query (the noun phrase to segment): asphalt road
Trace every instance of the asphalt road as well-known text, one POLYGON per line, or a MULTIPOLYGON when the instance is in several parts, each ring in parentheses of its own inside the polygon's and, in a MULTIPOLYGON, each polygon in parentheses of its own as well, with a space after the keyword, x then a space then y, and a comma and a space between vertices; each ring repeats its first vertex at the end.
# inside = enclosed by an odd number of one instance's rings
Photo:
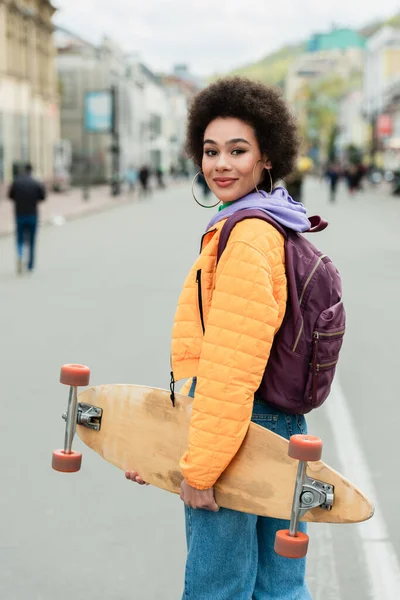
MULTIPOLYGON (((0 238, 0 370, 1 394, 0 443, 0 599, 5 600, 180 600, 185 556, 183 510, 179 498, 153 488, 142 488, 126 481, 122 473, 76 442, 74 447, 84 451, 84 465, 79 474, 61 475, 50 468, 52 450, 63 445, 64 422, 60 419, 67 403, 67 389, 58 383, 60 365, 67 362, 85 363, 92 368, 92 383, 128 382, 169 387, 169 341, 177 297, 184 278, 198 251, 200 236, 213 212, 200 209, 191 199, 189 186, 183 186, 157 193, 152 198, 40 231, 37 269, 32 275, 16 276, 13 238, 0 238)), ((378 513, 368 524, 341 526, 311 526, 308 578, 314 600, 392 600, 399 598, 400 522, 400 495, 397 429, 400 419, 398 384, 400 365, 398 348, 399 316, 400 201, 370 191, 352 199, 341 189, 336 205, 328 205, 326 186, 310 180, 304 194, 311 213, 319 212, 330 219, 330 228, 312 239, 331 257, 342 272, 348 318, 348 327, 336 386, 325 406, 309 416, 309 431, 324 438, 324 459, 373 496, 378 513)))

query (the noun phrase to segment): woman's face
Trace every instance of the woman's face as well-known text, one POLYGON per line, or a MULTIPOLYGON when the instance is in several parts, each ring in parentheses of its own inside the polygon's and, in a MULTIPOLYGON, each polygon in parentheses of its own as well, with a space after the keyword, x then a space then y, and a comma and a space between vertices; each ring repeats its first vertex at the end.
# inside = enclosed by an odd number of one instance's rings
POLYGON ((253 190, 264 178, 264 169, 272 167, 266 157, 262 157, 260 151, 253 128, 240 119, 230 118, 217 118, 208 124, 204 134, 204 142, 202 168, 207 183, 211 190, 222 203, 231 202, 244 196, 253 190))

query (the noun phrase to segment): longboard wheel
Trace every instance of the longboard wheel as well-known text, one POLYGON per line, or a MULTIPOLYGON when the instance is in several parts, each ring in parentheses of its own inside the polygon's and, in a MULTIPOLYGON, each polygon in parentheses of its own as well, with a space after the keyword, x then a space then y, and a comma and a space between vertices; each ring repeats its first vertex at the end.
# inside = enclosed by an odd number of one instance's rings
POLYGON ((307 535, 301 532, 297 532, 296 537, 290 536, 289 530, 279 530, 276 534, 274 549, 277 554, 283 557, 290 558, 302 558, 306 556, 308 548, 309 538, 307 535))
POLYGON ((298 460, 308 462, 317 461, 321 459, 323 443, 321 439, 317 437, 308 435, 294 435, 290 437, 289 445, 289 449, 288 453, 290 457, 298 460))
POLYGON ((62 366, 60 376, 60 382, 66 385, 73 386, 88 386, 90 379, 90 368, 84 365, 74 364, 67 364, 62 366))
POLYGON ((82 453, 72 451, 71 453, 67 453, 63 450, 54 450, 52 458, 52 468, 57 471, 67 473, 71 473, 79 471, 81 467, 82 457, 82 453))

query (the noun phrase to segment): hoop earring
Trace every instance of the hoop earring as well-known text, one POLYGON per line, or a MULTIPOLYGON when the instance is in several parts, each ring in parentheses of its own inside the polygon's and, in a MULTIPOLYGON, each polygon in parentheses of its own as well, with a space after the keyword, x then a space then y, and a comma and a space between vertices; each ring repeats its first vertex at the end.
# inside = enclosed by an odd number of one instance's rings
POLYGON ((198 205, 204 208, 213 208, 220 204, 220 200, 215 204, 210 206, 201 204, 196 197, 194 191, 194 185, 198 176, 203 173, 202 172, 201 169, 194 177, 192 183, 192 195, 194 199, 198 205))
MULTIPOLYGON (((263 162, 262 161, 260 158, 255 164, 253 168, 253 178, 254 186, 258 194, 262 197, 256 183, 255 182, 255 169, 259 162, 263 162)), ((266 169, 268 172, 270 180, 271 187, 270 190, 269 195, 271 195, 273 191, 274 186, 273 185, 272 177, 270 171, 270 169, 266 169)))

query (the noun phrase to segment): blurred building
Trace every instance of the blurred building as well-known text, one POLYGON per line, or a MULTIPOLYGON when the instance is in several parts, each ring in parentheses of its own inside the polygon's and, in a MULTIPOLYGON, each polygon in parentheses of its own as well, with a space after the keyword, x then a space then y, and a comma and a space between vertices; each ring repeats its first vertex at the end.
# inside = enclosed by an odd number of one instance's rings
POLYGON ((166 91, 169 104, 168 133, 169 144, 171 159, 171 165, 178 171, 187 170, 187 160, 185 155, 184 148, 186 133, 186 123, 188 108, 194 96, 203 86, 202 81, 191 75, 186 65, 178 65, 173 68, 173 73, 163 77, 163 85, 166 91))
POLYGON ((338 134, 336 140, 336 149, 340 157, 345 157, 349 147, 352 146, 358 149, 362 152, 367 147, 369 139, 369 126, 363 115, 362 106, 363 108, 363 93, 361 89, 357 89, 348 93, 340 100, 338 114, 338 134))
POLYGON ((175 76, 175 80, 155 74, 135 54, 125 55, 119 47, 106 37, 98 47, 63 29, 57 29, 56 34, 56 43, 58 51, 57 63, 61 94, 61 138, 71 141, 73 160, 73 181, 78 182, 87 175, 89 169, 91 182, 105 182, 110 178, 112 171, 112 160, 111 153, 112 139, 110 134, 86 132, 84 125, 85 96, 88 92, 115 88, 117 99, 116 129, 118 133, 119 157, 119 171, 122 176, 130 167, 139 168, 146 163, 152 170, 161 169, 168 172, 172 166, 176 166, 184 143, 184 126, 186 119, 188 90, 194 89, 194 84, 175 76))
POLYGON ((59 117, 58 96, 52 19, 55 9, 49 0, 34 0, 8 1, 0 0, 0 186, 8 183, 21 164, 31 161, 38 176, 48 181, 52 181, 53 169, 53 151, 55 142, 59 139, 59 117))
POLYGON ((355 30, 346 28, 335 28, 330 31, 331 32, 314 34, 309 40, 307 44, 307 52, 313 52, 332 51, 340 50, 347 51, 350 49, 364 49, 366 44, 366 39, 355 30))
POLYGON ((145 112, 144 147, 147 155, 146 161, 152 169, 160 169, 168 171, 171 163, 171 158, 168 137, 168 129, 169 107, 168 100, 164 86, 163 87, 161 77, 157 76, 148 68, 144 64, 140 63, 140 69, 144 83, 144 100, 145 112))
POLYGON ((84 127, 85 98, 87 92, 91 92, 115 89, 117 109, 116 116, 119 135, 119 155, 121 172, 129 160, 129 142, 133 134, 129 75, 122 50, 108 38, 104 38, 99 46, 94 45, 64 29, 58 28, 55 33, 57 52, 57 66, 61 98, 60 103, 61 129, 61 138, 70 142, 72 151, 72 183, 80 183, 88 177, 94 183, 107 181, 112 175, 112 137, 110 133, 89 133, 84 127))
POLYGON ((348 29, 335 29, 325 34, 314 34, 307 44, 307 51, 298 57, 291 66, 287 75, 285 86, 285 93, 289 102, 294 103, 304 84, 310 84, 328 75, 338 75, 345 79, 350 77, 352 73, 363 69, 364 55, 366 40, 355 31, 348 29))
POLYGON ((363 110, 371 129, 371 155, 377 157, 378 162, 388 165, 394 162, 400 166, 398 155, 400 144, 400 29, 386 26, 368 39, 365 61, 364 94, 363 110))
POLYGON ((390 87, 400 75, 400 29, 396 29, 391 27, 383 27, 374 35, 369 38, 367 43, 365 59, 364 98, 364 111, 369 119, 382 113, 386 104, 390 87))
POLYGON ((206 86, 206 82, 201 78, 192 73, 189 68, 187 64, 181 63, 183 64, 177 64, 173 67, 173 71, 171 77, 187 85, 189 90, 196 91, 201 89, 206 86))
POLYGON ((377 132, 376 137, 378 141, 378 149, 382 149, 382 145, 384 152, 383 161, 387 168, 396 169, 400 169, 400 68, 396 76, 394 76, 386 91, 385 97, 384 114, 377 117, 376 128, 377 132), (387 129, 382 131, 382 125, 385 125, 385 119, 387 124, 387 129))
MULTIPOLYGON (((146 99, 146 91, 148 75, 152 80, 154 75, 144 68, 138 56, 129 54, 126 58, 127 77, 129 81, 129 100, 132 111, 131 119, 129 125, 130 138, 128 155, 127 159, 128 165, 137 168, 144 164, 150 164, 150 139, 155 134, 150 130, 155 124, 156 119, 153 116, 152 123, 148 113, 146 99)), ((153 85, 157 86, 159 82, 155 81, 153 85)))

